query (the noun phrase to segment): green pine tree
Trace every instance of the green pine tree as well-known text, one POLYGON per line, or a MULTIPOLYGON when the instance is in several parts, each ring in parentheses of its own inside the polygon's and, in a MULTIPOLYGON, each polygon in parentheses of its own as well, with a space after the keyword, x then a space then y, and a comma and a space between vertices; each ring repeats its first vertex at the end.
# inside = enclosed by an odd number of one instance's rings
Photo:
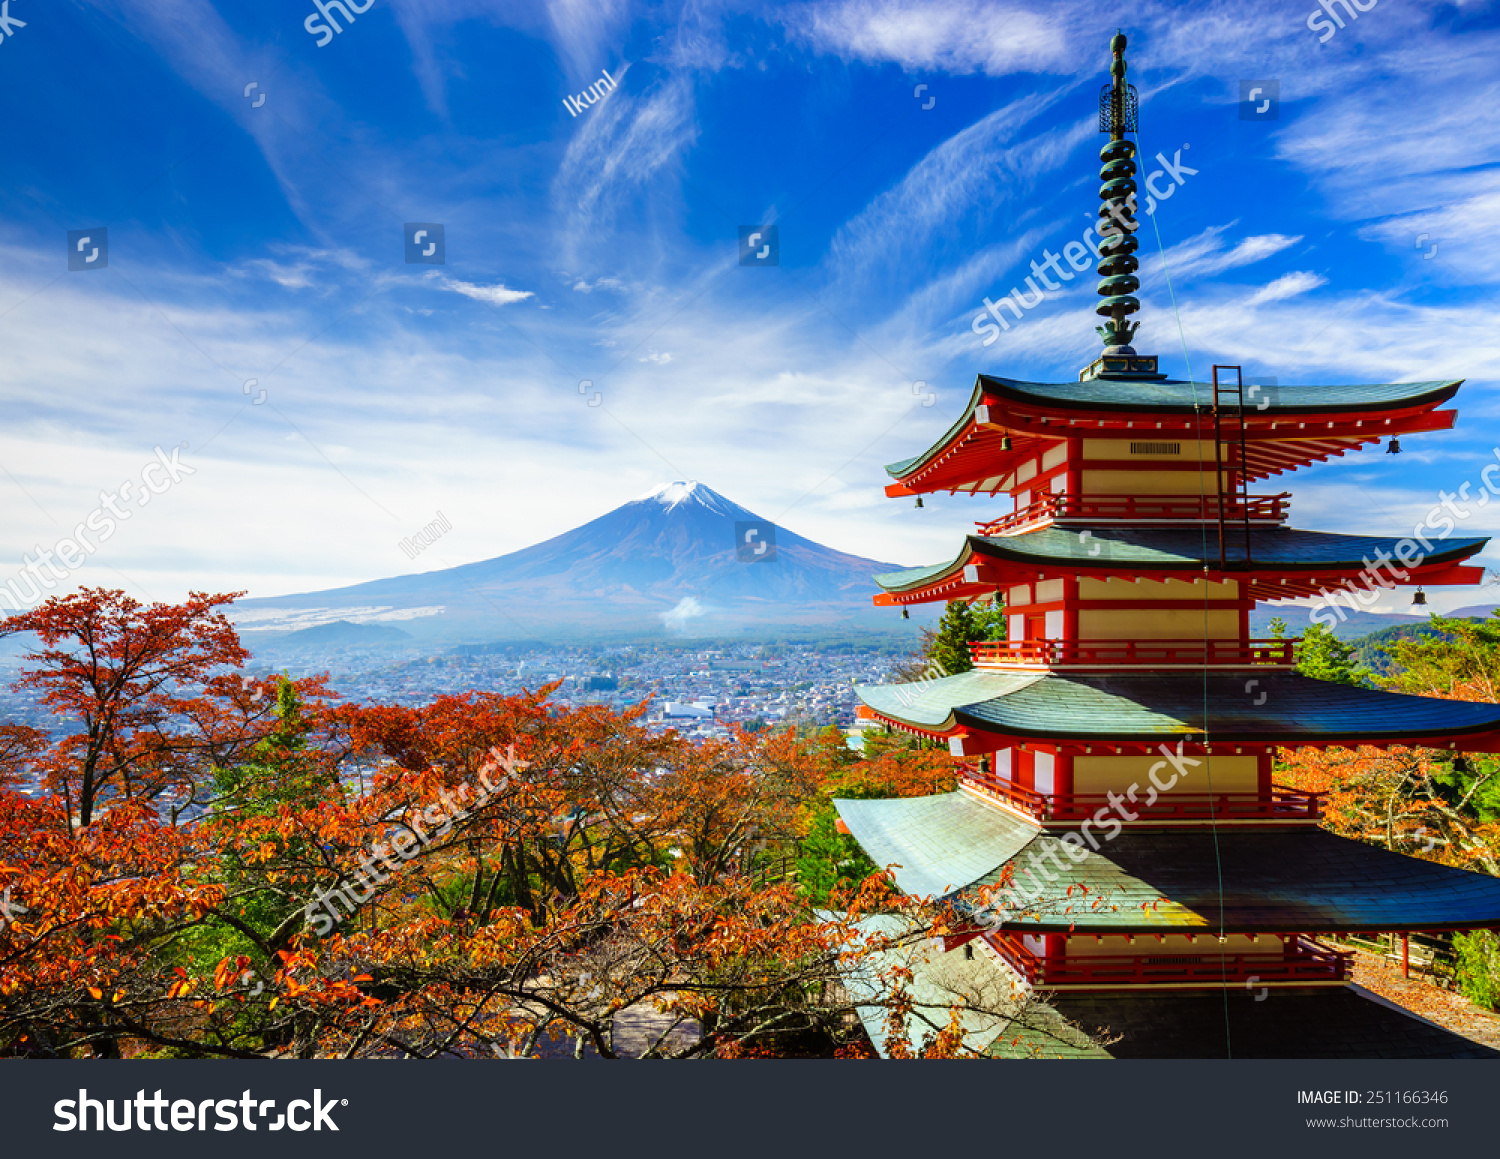
POLYGON ((939 624, 928 655, 929 663, 938 666, 944 674, 952 675, 971 670, 974 666, 968 647, 969 642, 977 638, 973 615, 966 600, 956 600, 949 602, 939 624))
POLYGON ((1383 684, 1396 690, 1421 695, 1500 701, 1500 608, 1487 619, 1430 617, 1431 633, 1391 641, 1385 649, 1396 671, 1383 684))
POLYGON ((1366 686, 1368 674, 1357 667, 1354 661, 1355 647, 1335 637, 1331 629, 1316 623, 1310 624, 1294 645, 1294 654, 1298 673, 1315 679, 1353 686, 1366 686))
POLYGON ((970 638, 975 641, 990 641, 1005 640, 1007 636, 1006 611, 1004 603, 997 597, 991 603, 971 605, 970 612, 974 634, 970 638))

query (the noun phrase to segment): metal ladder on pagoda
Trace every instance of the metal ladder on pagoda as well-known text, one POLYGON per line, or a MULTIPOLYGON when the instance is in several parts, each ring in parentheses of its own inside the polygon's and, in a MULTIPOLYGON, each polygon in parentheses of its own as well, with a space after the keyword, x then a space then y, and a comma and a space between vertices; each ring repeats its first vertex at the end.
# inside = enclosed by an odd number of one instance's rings
POLYGON ((1251 559, 1251 524, 1248 492, 1244 384, 1241 366, 1214 365, 1212 369, 1213 413, 1215 452, 1219 562, 1221 571, 1228 567, 1228 545, 1235 521, 1242 524, 1245 567, 1249 567, 1251 559), (1234 382, 1221 381, 1220 371, 1236 373, 1234 382), (1237 458, 1226 454, 1226 441, 1237 450, 1237 458))

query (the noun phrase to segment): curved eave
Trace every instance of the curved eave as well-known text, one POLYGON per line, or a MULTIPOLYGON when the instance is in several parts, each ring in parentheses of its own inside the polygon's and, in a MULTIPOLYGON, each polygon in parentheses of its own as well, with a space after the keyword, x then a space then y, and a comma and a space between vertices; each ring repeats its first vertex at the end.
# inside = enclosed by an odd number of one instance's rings
POLYGON ((1319 828, 1222 831, 1164 831, 1125 826, 1110 839, 1107 829, 1095 832, 1096 848, 1063 844, 1063 838, 961 791, 920 798, 834 801, 836 809, 857 842, 878 865, 890 868, 900 889, 916 897, 949 897, 972 908, 1011 903, 1001 928, 1086 934, 1197 931, 1338 933, 1367 930, 1457 930, 1500 927, 1500 879, 1421 860, 1342 838, 1319 828), (1005 890, 1011 880, 1027 892, 1027 900, 1005 890))
POLYGON ((959 418, 929 449, 916 456, 885 466, 886 472, 894 478, 901 479, 915 471, 941 452, 973 425, 974 410, 982 401, 982 376, 976 382, 959 418))
MULTIPOLYGON (((1364 560, 1383 550, 1390 558, 1409 537, 1348 536, 1285 529, 1279 532, 1253 532, 1250 564, 1243 560, 1243 540, 1236 527, 1227 541, 1227 567, 1219 567, 1216 528, 1198 536, 1208 550, 1190 554, 1150 546, 1152 536, 1161 544, 1192 537, 1194 533, 1136 531, 1106 528, 1083 531, 1055 526, 1014 536, 967 536, 959 554, 949 562, 873 576, 883 591, 872 599, 876 606, 899 606, 988 595, 998 587, 1060 577, 1237 580, 1247 583, 1246 599, 1271 600, 1305 597, 1361 579, 1367 567, 1364 560), (1329 548, 1321 557, 1309 553, 1307 544, 1329 548)), ((1485 548, 1488 537, 1468 537, 1440 543, 1416 565, 1402 568, 1408 578, 1381 577, 1396 586, 1462 586, 1482 582, 1483 568, 1461 564, 1485 548)), ((1355 582, 1355 590, 1370 590, 1373 584, 1355 582)))
MULTIPOLYGON (((1032 908, 1011 915, 1004 924, 1013 929, 1091 932, 1164 932, 1175 929, 1253 933, 1292 930, 1316 935, 1363 931, 1464 930, 1500 927, 1500 879, 1411 857, 1341 837, 1319 828, 1207 832, 1134 829, 1128 828, 1078 866, 1068 865, 1032 908), (1087 887, 1089 902, 1080 905, 1068 892, 1069 885, 1087 887)), ((1067 858, 1068 849, 1055 834, 1042 833, 1008 863, 1020 875, 1037 859, 1067 858)), ((1007 867, 1002 864, 959 896, 977 908, 994 896, 1007 867)))
MULTIPOLYGON (((1070 528, 1054 527, 1014 536, 968 536, 961 558, 977 556, 1043 570, 1076 573, 1081 569, 1104 574, 1139 569, 1165 573, 1180 572, 1201 574, 1205 564, 1218 570, 1217 530, 1183 532, 1128 531, 1105 528, 1080 531, 1070 528), (1196 537, 1198 551, 1171 550, 1151 544, 1190 543, 1196 537)), ((1252 532, 1250 564, 1243 560, 1243 536, 1237 526, 1227 528, 1227 565, 1223 573, 1273 569, 1277 572, 1324 573, 1365 569, 1365 557, 1384 550, 1391 559, 1397 547, 1411 537, 1354 536, 1292 529, 1252 532)), ((1448 566, 1473 556, 1484 548, 1489 538, 1468 537, 1449 541, 1423 554, 1422 567, 1448 566)))
MULTIPOLYGON (((1213 384, 1178 380, 1152 381, 1097 379, 1086 382, 1057 384, 1036 383, 980 374, 976 383, 976 393, 987 393, 999 400, 1013 401, 1036 408, 1096 412, 1103 408, 1143 415, 1194 415, 1212 407, 1213 384)), ((1310 386, 1278 385, 1275 400, 1261 412, 1268 419, 1283 417, 1291 421, 1302 415, 1358 414, 1431 409, 1452 398, 1463 384, 1463 379, 1405 383, 1310 386)))
MULTIPOLYGON (((1038 453, 1039 448, 1069 437, 1117 437, 1148 434, 1194 438, 1212 437, 1211 386, 1187 383, 1096 380, 1081 384, 1038 384, 980 375, 959 418, 923 453, 885 467, 895 482, 885 488, 890 497, 942 491, 997 492, 1017 463, 1038 453), (1002 436, 1013 439, 1010 452, 999 450, 1002 436), (1190 394, 1195 386, 1199 396, 1195 405, 1190 394)), ((1462 379, 1419 383, 1310 387, 1279 387, 1276 404, 1246 412, 1248 477, 1260 479, 1359 450, 1387 436, 1450 429, 1457 412, 1434 409, 1458 392, 1462 379)))
POLYGON ((915 684, 859 686, 857 693, 870 712, 889 723, 931 736, 985 738, 992 743, 972 745, 974 752, 1033 741, 1073 749, 1092 744, 1150 748, 1159 743, 1185 741, 1200 745, 1305 746, 1409 745, 1472 752, 1500 751, 1500 705, 1439 699, 1333 684, 1289 672, 1252 667, 1228 672, 1065 674, 981 669, 915 684))
POLYGON ((948 736, 956 726, 954 711, 957 707, 1007 695, 1042 678, 1039 673, 1013 673, 974 669, 957 675, 909 684, 856 686, 856 693, 869 710, 890 723, 932 736, 948 736))

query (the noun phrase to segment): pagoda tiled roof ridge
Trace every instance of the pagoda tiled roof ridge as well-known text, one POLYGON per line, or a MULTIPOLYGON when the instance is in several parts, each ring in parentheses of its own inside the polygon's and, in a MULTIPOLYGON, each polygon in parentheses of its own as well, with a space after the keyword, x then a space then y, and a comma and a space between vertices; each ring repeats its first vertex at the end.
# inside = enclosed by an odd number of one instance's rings
MULTIPOLYGON (((967 535, 958 555, 946 562, 879 574, 872 578, 886 592, 908 591, 961 571, 975 557, 1032 565, 1060 572, 1129 575, 1135 572, 1180 572, 1201 577, 1205 563, 1216 573, 1220 573, 1217 530, 1204 528, 1114 526, 1095 521, 1087 528, 1054 525, 1003 536, 967 535)), ((1400 545, 1412 540, 1407 536, 1370 536, 1268 526, 1250 531, 1250 567, 1323 575, 1344 570, 1352 576, 1367 569, 1366 557, 1393 559, 1400 545)), ((1490 537, 1458 537, 1434 543, 1433 550, 1421 552, 1422 566, 1430 568, 1457 563, 1483 551, 1490 537)), ((1246 571, 1244 537, 1238 530, 1225 543, 1226 571, 1246 571)))
MULTIPOLYGON (((981 419, 992 424, 999 417, 980 408, 1020 405, 1045 410, 1086 413, 1104 411, 1127 416, 1195 416, 1206 423, 1212 410, 1213 384, 1171 379, 1156 381, 1098 378, 1080 382, 1042 383, 978 373, 969 397, 955 421, 924 452, 884 467, 891 478, 904 480, 952 450, 981 419)), ((1248 411, 1249 423, 1289 421, 1297 415, 1382 415, 1394 411, 1428 412, 1455 395, 1464 379, 1376 384, 1282 385, 1262 391, 1248 411)), ((1079 425, 1057 430, 1054 437, 1120 437, 1120 430, 1079 425)), ((1388 433, 1372 425, 1354 444, 1388 433)), ((1318 433, 1286 429, 1285 439, 1314 437, 1318 433)), ((1352 433, 1339 431, 1336 436, 1347 441, 1352 433)))
POLYGON ((981 669, 910 684, 857 686, 856 695, 880 717, 925 733, 943 734, 966 730, 1023 742, 1146 746, 1179 741, 1225 745, 1423 744, 1483 752, 1500 737, 1500 704, 1458 701, 1337 684, 1269 667, 1248 666, 1238 670, 1068 673, 981 669))
POLYGON ((1344 838, 1320 828, 1269 827, 1218 831, 1124 827, 1112 839, 1083 850, 1059 836, 962 791, 928 797, 834 801, 841 819, 876 865, 889 866, 899 888, 912 895, 946 898, 986 915, 1007 908, 1003 928, 1014 931, 1101 934, 1300 932, 1310 934, 1389 930, 1489 928, 1500 921, 1500 879, 1443 865, 1344 838), (1010 893, 1000 888, 1011 866, 1010 893), (988 869, 976 869, 986 858, 995 858, 988 869))
MULTIPOLYGON (((976 393, 989 392, 999 397, 1062 407, 1093 410, 1102 405, 1121 410, 1183 414, 1209 411, 1213 400, 1213 383, 1171 379, 1152 381, 1100 378, 1080 382, 1038 383, 981 373, 977 376, 976 393)), ((1333 413, 1377 407, 1416 407, 1441 403, 1452 397, 1463 384, 1463 379, 1375 384, 1278 385, 1264 396, 1266 413, 1333 413)))

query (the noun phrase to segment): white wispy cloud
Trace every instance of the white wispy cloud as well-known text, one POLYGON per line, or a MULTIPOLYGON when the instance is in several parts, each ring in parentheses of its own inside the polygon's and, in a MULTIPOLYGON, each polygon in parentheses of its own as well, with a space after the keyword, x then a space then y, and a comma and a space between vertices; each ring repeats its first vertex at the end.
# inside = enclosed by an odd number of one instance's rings
POLYGON ((1321 275, 1308 271, 1292 271, 1278 278, 1255 292, 1247 299, 1246 304, 1251 307, 1300 295, 1327 283, 1328 279, 1321 275))
POLYGON ((510 289, 500 283, 492 285, 481 285, 455 279, 443 279, 439 284, 445 289, 459 293, 472 299, 501 306, 533 297, 533 292, 510 289))
MULTIPOLYGON (((1300 242, 1302 237, 1275 233, 1245 237, 1232 246, 1225 246, 1224 234, 1237 223, 1232 222, 1219 226, 1210 226, 1197 235, 1165 250, 1166 267, 1175 281, 1208 276, 1261 261, 1300 242)), ((1153 272, 1161 269, 1162 255, 1150 253, 1145 266, 1153 272)))
MULTIPOLYGON (((1276 138, 1279 156, 1305 173, 1324 198, 1330 218, 1359 223, 1358 236, 1386 245, 1396 256, 1413 261, 1412 272, 1420 278, 1492 286, 1500 281, 1500 235, 1492 227, 1500 200, 1500 122, 1493 113, 1500 98, 1500 77, 1493 64, 1500 51, 1500 33, 1488 28, 1465 29, 1461 34, 1435 33, 1425 9, 1381 6, 1379 21, 1360 19, 1357 32, 1378 42, 1378 58, 1366 52, 1334 58, 1328 71, 1343 77, 1343 84, 1321 88, 1316 114, 1293 118, 1276 138), (1441 248, 1429 264, 1420 261, 1434 240, 1441 248)), ((1352 49, 1352 29, 1343 30, 1328 45, 1352 49)))
MULTIPOLYGON (((911 146, 921 157, 828 211, 829 254, 799 295, 784 293, 793 271, 717 286, 732 257, 683 226, 681 175, 691 179, 701 100, 717 69, 762 64, 779 84, 776 32, 725 33, 742 10, 704 1, 670 12, 609 4, 437 0, 398 7, 416 83, 438 117, 418 135, 385 149, 368 110, 334 100, 313 68, 292 62, 267 87, 274 105, 250 116, 232 78, 263 76, 255 49, 204 0, 168 0, 139 9, 98 1, 208 100, 240 120, 306 245, 263 244, 250 258, 201 260, 190 239, 158 269, 138 250, 114 272, 55 280, 58 247, 0 225, 1 401, 5 560, 55 540, 158 446, 187 439, 197 474, 125 525, 84 578, 170 599, 193 587, 253 587, 258 595, 331 586, 405 570, 396 541, 439 506, 456 522, 429 567, 487 558, 559 533, 665 479, 698 477, 763 514, 833 546, 911 564, 952 556, 954 529, 990 509, 940 497, 923 513, 881 499, 882 464, 927 446, 951 421, 976 371, 1070 377, 1097 352, 1092 279, 1081 276, 985 351, 968 326, 981 295, 1008 289, 1028 260, 1077 236, 1094 201, 1089 114, 1113 24, 1097 6, 1070 0, 1027 8, 866 0, 782 9, 798 67, 835 91, 860 68, 890 81, 905 102, 916 79, 933 81, 940 105, 911 146), (450 133, 444 85, 481 65, 462 56, 452 31, 470 20, 517 29, 557 53, 556 96, 608 65, 622 87, 575 121, 553 105, 562 129, 514 148, 450 133), (482 311, 413 290, 393 221, 448 220, 453 292, 499 307, 534 297, 465 262, 478 253, 506 253, 509 280, 557 288, 555 310, 482 311), (986 87, 1004 107, 955 132, 937 119, 959 109, 941 75, 1029 73, 1043 78, 986 87), (651 46, 628 84, 613 67, 632 21, 651 25, 651 46), (493 497, 525 490, 529 500, 497 525, 493 497), (1054 209, 1057 183, 1081 182, 1081 204, 1054 209), (255 376, 270 405, 254 406, 240 385, 255 376), (911 388, 921 378, 939 395, 926 409, 911 388), (505 382, 505 423, 495 423, 495 382, 505 382), (363 269, 346 247, 374 237, 363 269), (466 225, 441 207, 473 205, 466 225), (117 280, 127 272, 158 309, 117 280)), ((1263 139, 1314 195, 1281 205, 1234 207, 1263 232, 1235 241, 1236 223, 1208 228, 1167 251, 1174 278, 1197 279, 1178 302, 1194 372, 1225 360, 1291 382, 1477 377, 1459 397, 1468 429, 1414 440, 1397 464, 1409 473, 1423 451, 1475 443, 1500 410, 1493 384, 1500 350, 1484 289, 1500 272, 1500 134, 1494 32, 1433 30, 1430 10, 1384 3, 1325 47, 1305 28, 1306 0, 1245 7, 1214 0, 1188 8, 1143 0, 1130 63, 1146 109, 1169 85, 1219 75, 1174 99, 1232 124, 1237 76, 1282 76, 1283 117, 1263 139), (1407 259, 1422 277, 1479 282, 1472 299, 1414 298, 1389 280, 1307 296, 1324 275, 1298 269, 1261 285, 1210 284, 1209 277, 1283 255, 1339 278, 1357 259, 1290 256, 1339 222, 1407 259), (1440 250, 1425 263, 1414 241, 1424 231, 1440 250)), ((1182 374, 1175 322, 1162 280, 1145 278, 1142 345, 1182 374)), ((1395 479, 1369 492, 1402 518, 1431 498, 1395 479)), ((1326 511, 1307 503, 1298 522, 1337 526, 1355 499, 1339 493, 1326 511)), ((1369 531, 1389 530, 1387 511, 1360 508, 1369 531)), ((854 124, 830 104, 830 135, 854 124)))
POLYGON ((597 77, 599 70, 618 58, 615 47, 621 41, 632 14, 629 0, 546 0, 545 11, 550 27, 549 37, 562 60, 570 79, 575 82, 583 79, 597 77))
POLYGON ((552 183, 553 199, 561 211, 558 247, 567 266, 601 264, 577 260, 588 250, 596 249, 619 256, 623 244, 631 244, 642 253, 650 253, 648 230, 652 208, 644 193, 676 165, 698 134, 690 79, 682 75, 667 75, 638 96, 627 83, 627 69, 615 77, 618 87, 580 118, 552 183), (628 237, 622 235, 616 224, 629 209, 634 223, 628 237))
POLYGON ((228 269, 231 276, 264 278, 288 289, 303 289, 315 287, 330 289, 343 284, 344 280, 336 275, 340 272, 364 273, 371 266, 368 260, 349 249, 302 246, 275 242, 267 248, 272 257, 248 259, 228 269))
POLYGON ((614 277, 599 277, 592 284, 585 279, 577 280, 571 288, 576 292, 591 293, 595 290, 622 292, 626 289, 624 282, 614 277))
POLYGON ((840 228, 830 246, 828 264, 843 279, 858 279, 876 271, 898 271, 908 276, 920 254, 930 254, 935 238, 942 236, 957 250, 968 248, 954 236, 958 224, 975 213, 993 212, 1000 204, 1022 202, 1037 180, 1057 169, 1085 137, 1088 126, 1069 125, 1020 140, 1026 127, 1064 95, 1061 90, 1014 100, 940 142, 913 165, 894 186, 879 195, 840 228))
POLYGON ((1020 71, 1045 70, 1058 67, 1067 56, 1067 28, 1051 8, 1035 10, 1007 3, 979 3, 975 0, 844 0, 785 9, 782 15, 792 36, 821 51, 869 63, 894 62, 909 70, 936 69, 959 74, 976 72, 999 75, 1020 71))

